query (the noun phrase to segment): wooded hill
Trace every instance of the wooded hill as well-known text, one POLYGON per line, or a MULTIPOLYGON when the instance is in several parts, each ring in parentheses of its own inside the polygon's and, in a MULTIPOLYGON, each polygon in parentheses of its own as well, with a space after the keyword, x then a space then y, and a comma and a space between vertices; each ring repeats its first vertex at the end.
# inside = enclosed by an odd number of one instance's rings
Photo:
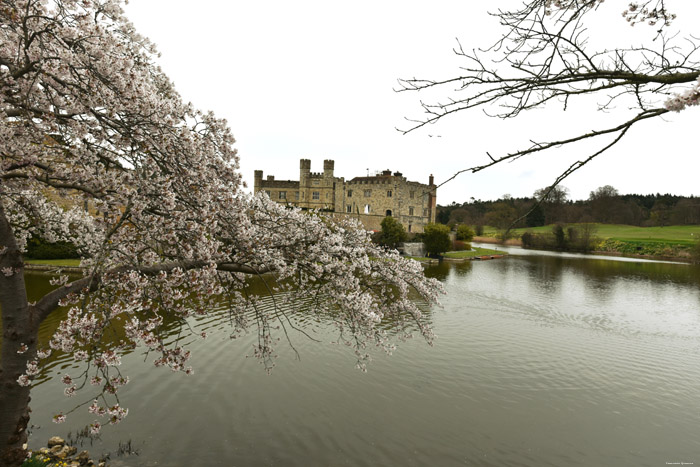
POLYGON ((640 226, 691 225, 700 224, 700 198, 693 196, 687 197, 668 194, 630 194, 620 195, 614 187, 606 186, 592 192, 587 200, 568 201, 566 188, 555 188, 539 205, 535 206, 544 193, 545 189, 535 192, 536 197, 512 198, 507 195, 495 201, 470 200, 461 204, 454 202, 447 206, 437 205, 437 222, 447 224, 487 225, 502 229, 509 227, 514 220, 521 218, 514 227, 535 227, 558 223, 566 224, 591 222, 640 226))

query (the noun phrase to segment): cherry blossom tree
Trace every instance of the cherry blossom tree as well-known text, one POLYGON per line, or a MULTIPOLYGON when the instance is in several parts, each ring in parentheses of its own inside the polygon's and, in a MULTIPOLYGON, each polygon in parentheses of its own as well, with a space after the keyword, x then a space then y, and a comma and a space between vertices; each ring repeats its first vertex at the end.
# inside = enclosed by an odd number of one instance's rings
POLYGON ((457 172, 443 184, 466 172, 478 172, 499 163, 553 149, 592 142, 599 146, 565 169, 549 188, 541 193, 543 200, 565 178, 612 147, 626 135, 631 127, 646 121, 660 118, 671 112, 679 112, 700 102, 700 67, 697 38, 668 30, 677 16, 667 9, 672 0, 652 0, 629 2, 626 9, 616 10, 618 3, 601 0, 528 0, 513 10, 500 10, 492 15, 498 18, 503 28, 503 37, 489 48, 467 51, 459 44, 454 53, 463 61, 459 75, 442 79, 401 79, 399 91, 424 91, 430 89, 447 96, 436 102, 422 102, 423 117, 409 120, 409 126, 400 131, 407 133, 469 109, 480 108, 489 115, 506 119, 518 117, 524 112, 559 102, 565 110, 572 100, 593 96, 598 102, 598 109, 621 115, 616 124, 547 141, 532 141, 526 146, 504 155, 487 155, 483 163, 457 172), (637 46, 628 48, 598 49, 591 48, 587 22, 593 14, 604 9, 620 16, 620 23, 648 29, 647 40, 637 46))
MULTIPOLYGON (((0 300, 3 329, 0 368, 0 464, 19 465, 25 456, 31 383, 50 353, 62 352, 83 363, 81 374, 64 375, 65 395, 79 398, 96 417, 91 430, 124 419, 128 409, 119 405, 115 395, 129 380, 119 369, 121 352, 139 346, 148 351, 155 365, 190 374, 189 350, 165 343, 162 331, 164 317, 183 323, 224 303, 231 315, 235 333, 258 332, 255 354, 271 368, 276 334, 294 326, 287 304, 314 302, 313 312, 333 317, 339 340, 354 348, 360 369, 369 359, 366 348, 370 342, 391 351, 390 337, 419 332, 431 343, 432 334, 413 298, 432 305, 442 290, 438 282, 424 276, 421 266, 373 244, 358 224, 280 206, 263 195, 253 197, 243 192, 234 140, 225 122, 182 101, 165 74, 154 63, 155 47, 136 32, 123 13, 120 0, 4 0, 0 6, 0 300), (82 277, 54 276, 55 290, 29 304, 24 280, 23 252, 31 235, 74 243, 81 254, 82 277), (263 274, 272 292, 284 292, 275 308, 258 307, 255 297, 247 293, 247 276, 263 274), (67 307, 67 315, 46 348, 37 343, 38 326, 58 307, 67 307), (114 325, 125 331, 121 344, 111 346, 105 336, 114 325)), ((53 420, 61 423, 66 415, 58 413, 53 420)))

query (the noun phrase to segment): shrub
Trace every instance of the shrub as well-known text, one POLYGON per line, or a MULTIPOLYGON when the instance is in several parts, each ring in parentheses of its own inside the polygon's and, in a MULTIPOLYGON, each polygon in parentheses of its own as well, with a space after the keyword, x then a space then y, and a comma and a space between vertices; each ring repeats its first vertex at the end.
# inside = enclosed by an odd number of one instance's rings
POLYGON ((396 248, 398 244, 407 241, 407 234, 402 224, 393 217, 385 217, 381 223, 381 231, 377 238, 378 239, 377 243, 392 248, 396 248))
POLYGON ((476 225, 475 228, 475 232, 476 236, 483 236, 484 232, 484 228, 483 225, 476 225))
POLYGON ((566 249, 566 238, 564 229, 561 224, 555 224, 552 229, 552 232, 554 236, 556 248, 561 249, 566 249))
POLYGON ((567 229, 569 237, 570 249, 586 252, 593 250, 599 241, 595 235, 596 231, 596 225, 589 223, 583 223, 567 229))
POLYGON ((471 250, 471 244, 469 243, 458 240, 457 240, 453 242, 453 251, 464 251, 471 250))
POLYGON ((407 242, 423 243, 423 235, 422 233, 418 233, 412 232, 414 233, 408 233, 407 236, 407 242))
POLYGON ((423 238, 423 243, 425 244, 427 253, 434 256, 438 255, 449 250, 451 245, 449 234, 450 230, 446 225, 430 223, 424 227, 423 238))
POLYGON ((57 242, 49 242, 39 237, 33 237, 28 240, 27 247, 26 257, 36 259, 57 259, 80 258, 76 246, 70 243, 61 241, 57 242))
POLYGON ((475 234, 473 230, 467 225, 462 224, 462 225, 457 226, 456 233, 456 239, 462 241, 471 242, 475 234))
POLYGON ((527 231, 521 235, 522 247, 527 248, 549 250, 557 249, 555 237, 553 233, 540 233, 540 234, 527 231))
POLYGON ((697 241, 691 250, 691 257, 694 263, 700 263, 700 241, 697 241))

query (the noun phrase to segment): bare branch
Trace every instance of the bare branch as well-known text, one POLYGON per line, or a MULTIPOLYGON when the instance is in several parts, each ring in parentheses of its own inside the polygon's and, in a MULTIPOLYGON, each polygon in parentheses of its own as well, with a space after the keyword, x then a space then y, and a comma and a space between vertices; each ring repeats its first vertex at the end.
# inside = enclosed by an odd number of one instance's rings
MULTIPOLYGON (((678 43, 678 34, 667 34, 664 30, 676 16, 669 13, 663 0, 630 3, 623 15, 631 25, 642 21, 660 27, 651 43, 623 49, 591 50, 588 44, 588 33, 584 23, 588 14, 598 8, 602 0, 530 0, 514 11, 499 11, 495 13, 505 31, 503 37, 486 49, 466 51, 458 41, 453 53, 464 62, 458 76, 436 80, 415 78, 399 80, 398 92, 429 90, 447 90, 447 99, 434 102, 421 102, 422 118, 407 118, 408 126, 398 131, 406 134, 455 114, 478 107, 488 115, 505 119, 518 117, 524 112, 560 101, 566 110, 571 100, 585 96, 599 96, 598 110, 609 111, 619 102, 637 112, 635 116, 621 124, 607 129, 583 133, 578 136, 544 143, 533 143, 530 147, 497 158, 486 152, 490 162, 458 171, 437 187, 442 186, 464 172, 477 172, 499 163, 546 150, 576 143, 617 132, 616 142, 635 123, 660 116, 671 110, 681 111, 687 105, 696 105, 700 92, 688 92, 688 85, 697 86, 700 78, 699 41, 691 36, 678 43)), ((566 176, 575 171, 574 164, 561 175, 566 176)), ((597 157, 598 151, 590 156, 597 157)))

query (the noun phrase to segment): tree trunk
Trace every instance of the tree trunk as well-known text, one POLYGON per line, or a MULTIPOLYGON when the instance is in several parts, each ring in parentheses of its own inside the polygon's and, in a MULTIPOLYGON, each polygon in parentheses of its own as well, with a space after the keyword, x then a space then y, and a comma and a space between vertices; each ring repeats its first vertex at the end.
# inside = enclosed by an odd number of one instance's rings
POLYGON ((26 372, 26 365, 30 358, 35 358, 37 345, 38 323, 33 309, 28 306, 24 277, 23 259, 16 243, 12 229, 6 217, 2 203, 0 201, 0 251, 5 251, 0 256, 0 308, 2 312, 2 344, 0 348, 0 465, 7 466, 21 465, 27 454, 22 445, 27 442, 27 427, 29 420, 30 386, 19 386, 18 378, 26 372), (21 354, 22 344, 28 348, 21 354))

